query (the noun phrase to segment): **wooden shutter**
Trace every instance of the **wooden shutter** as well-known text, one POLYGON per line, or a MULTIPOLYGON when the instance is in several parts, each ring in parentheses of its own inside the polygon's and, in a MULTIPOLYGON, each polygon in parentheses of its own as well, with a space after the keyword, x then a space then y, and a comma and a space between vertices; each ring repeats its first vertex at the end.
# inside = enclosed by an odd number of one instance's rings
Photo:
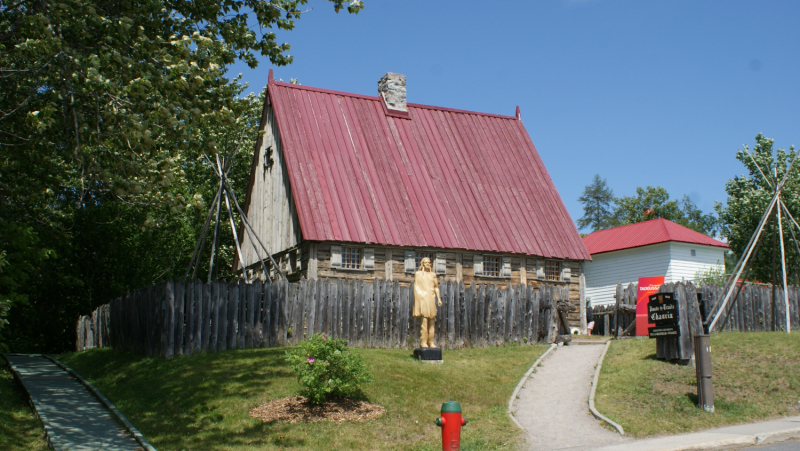
POLYGON ((330 264, 332 268, 342 268, 342 250, 341 246, 331 246, 331 255, 330 264))
POLYGON ((416 272, 415 261, 415 251, 405 251, 404 256, 404 267, 406 273, 412 273, 416 272))
POLYGON ((483 274, 483 255, 482 255, 477 254, 473 256, 473 266, 474 276, 478 276, 483 274))
POLYGON ((501 276, 502 277, 511 277, 511 261, 510 257, 502 257, 501 276))
POLYGON ((561 279, 563 281, 571 281, 571 270, 570 268, 566 266, 564 262, 562 262, 561 279))
POLYGON ((545 278, 545 274, 544 261, 542 260, 537 260, 536 263, 536 278, 539 279, 544 280, 545 278))
POLYGON ((436 274, 446 274, 446 260, 445 253, 436 253, 435 257, 434 270, 436 274))
POLYGON ((374 249, 372 248, 363 248, 363 261, 362 265, 363 269, 370 270, 374 270, 375 266, 374 249))

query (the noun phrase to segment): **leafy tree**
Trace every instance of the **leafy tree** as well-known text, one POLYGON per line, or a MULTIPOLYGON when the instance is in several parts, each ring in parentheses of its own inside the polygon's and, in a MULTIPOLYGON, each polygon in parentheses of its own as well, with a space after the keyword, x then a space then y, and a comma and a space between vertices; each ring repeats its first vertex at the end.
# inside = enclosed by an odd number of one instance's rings
POLYGON ((577 224, 579 229, 589 229, 595 231, 611 227, 616 223, 613 212, 616 200, 611 189, 609 188, 605 179, 596 174, 591 184, 586 186, 582 195, 577 199, 583 204, 584 216, 578 220, 577 224))
POLYGON ((681 213, 680 217, 674 221, 686 227, 713 237, 719 232, 719 219, 712 214, 705 214, 693 203, 688 195, 684 195, 682 199, 678 201, 679 209, 681 213))
POLYGON ((681 200, 672 200, 665 188, 648 186, 644 188, 637 187, 635 196, 625 196, 617 199, 618 207, 614 215, 619 225, 630 224, 660 218, 666 219, 677 223, 691 229, 707 235, 714 235, 717 228, 717 220, 712 214, 703 214, 686 194, 681 200))
MULTIPOLYGON (((0 76, 3 82, 0 115, 0 220, 28 229, 29 242, 13 233, 0 236, 0 247, 8 252, 9 262, 21 256, 30 272, 2 273, 20 285, 18 295, 27 299, 12 306, 8 327, 0 331, 13 349, 57 351, 71 347, 75 318, 131 288, 167 277, 181 277, 205 215, 204 206, 216 190, 200 155, 225 151, 244 135, 242 149, 251 150, 261 110, 255 97, 243 98, 241 80, 227 77, 227 67, 239 58, 255 68, 257 53, 267 56, 274 65, 290 64, 289 44, 278 44, 273 29, 292 30, 307 0, 236 0, 177 2, 161 0, 65 0, 57 2, 14 0, 0 4, 0 76), (259 25, 259 34, 248 28, 248 18, 259 25), (17 253, 27 244, 32 254, 17 253)), ((231 176, 235 189, 244 190, 250 159, 240 158, 231 176)), ((330 0, 337 12, 344 8, 355 14, 363 8, 360 1, 330 0)), ((223 248, 223 258, 229 258, 230 234, 223 248)))
POLYGON ((628 224, 640 222, 658 218, 673 220, 680 216, 680 209, 677 201, 671 200, 667 191, 661 187, 656 187, 648 186, 644 188, 636 187, 636 196, 625 196, 618 199, 618 207, 615 213, 615 216, 620 224, 628 224))
MULTIPOLYGON (((758 133, 751 153, 747 147, 736 152, 736 157, 745 167, 747 174, 734 177, 726 183, 726 192, 728 196, 726 204, 718 203, 715 207, 720 219, 722 236, 726 238, 734 254, 738 256, 742 255, 772 199, 777 181, 781 180, 786 172, 787 166, 796 153, 792 146, 788 152, 783 149, 773 149, 774 141, 758 133)), ((760 248, 754 259, 751 272, 747 279, 764 281, 779 282, 780 266, 779 229, 777 221, 773 216, 762 233, 760 248)), ((795 220, 800 220, 800 161, 796 161, 783 190, 782 199, 795 220)), ((797 273, 800 261, 794 237, 800 238, 800 234, 785 214, 783 220, 784 239, 787 258, 787 265, 794 283, 800 283, 797 273)))

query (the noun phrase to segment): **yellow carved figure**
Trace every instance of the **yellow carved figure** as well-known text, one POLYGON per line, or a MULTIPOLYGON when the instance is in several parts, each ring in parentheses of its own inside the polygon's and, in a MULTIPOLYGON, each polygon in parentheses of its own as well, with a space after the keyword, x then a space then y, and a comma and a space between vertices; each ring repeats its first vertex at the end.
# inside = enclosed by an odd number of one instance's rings
POLYGON ((430 259, 426 257, 421 260, 419 268, 415 275, 414 284, 414 305, 413 316, 422 318, 421 325, 420 348, 436 347, 434 343, 435 323, 435 318, 437 313, 436 306, 438 300, 438 306, 443 306, 439 295, 438 280, 432 268, 430 259))

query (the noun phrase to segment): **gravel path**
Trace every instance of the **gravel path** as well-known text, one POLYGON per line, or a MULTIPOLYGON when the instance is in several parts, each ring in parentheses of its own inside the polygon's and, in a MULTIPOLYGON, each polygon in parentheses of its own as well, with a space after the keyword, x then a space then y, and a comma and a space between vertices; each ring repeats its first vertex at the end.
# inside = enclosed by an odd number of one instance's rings
POLYGON ((595 367, 603 350, 604 345, 591 345, 559 346, 541 364, 526 383, 514 405, 515 417, 527 432, 527 442, 529 450, 588 450, 596 447, 624 442, 630 440, 602 426, 591 414, 588 407, 588 398, 595 367))

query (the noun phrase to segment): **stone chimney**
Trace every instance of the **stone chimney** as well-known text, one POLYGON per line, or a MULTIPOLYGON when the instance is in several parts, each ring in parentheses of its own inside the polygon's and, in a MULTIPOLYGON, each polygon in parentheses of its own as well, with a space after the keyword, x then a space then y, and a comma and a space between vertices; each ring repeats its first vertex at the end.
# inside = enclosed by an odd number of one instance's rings
POLYGON ((378 81, 378 90, 388 109, 398 111, 407 112, 406 97, 406 79, 405 75, 388 72, 378 81))

